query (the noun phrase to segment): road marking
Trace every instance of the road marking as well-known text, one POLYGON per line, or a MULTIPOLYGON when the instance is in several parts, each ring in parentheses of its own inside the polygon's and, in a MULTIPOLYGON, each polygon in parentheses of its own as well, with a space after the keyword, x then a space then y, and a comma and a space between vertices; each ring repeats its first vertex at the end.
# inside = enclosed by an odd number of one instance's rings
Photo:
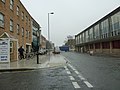
POLYGON ((65 56, 64 58, 67 63, 71 63, 65 56))
POLYGON ((72 83, 75 89, 76 88, 81 88, 78 84, 77 82, 72 82, 72 83))
MULTIPOLYGON (((93 88, 93 86, 87 81, 86 80, 82 75, 82 74, 77 71, 71 64, 68 64, 69 68, 70 66, 72 70, 73 68, 73 70, 78 76, 82 81, 83 79, 83 82, 88 86, 86 87, 93 88)), ((72 82, 72 83, 74 87, 75 88, 81 88, 78 84, 77 82, 72 82)), ((70 78, 70 80, 75 80, 73 76, 69 76, 70 78)), ((67 71, 68 74, 71 74, 70 71, 67 71)), ((68 69, 67 66, 66 69, 68 69)))
POLYGON ((68 70, 67 66, 64 66, 65 70, 68 71, 68 70))
POLYGON ((67 71, 67 74, 71 74, 71 72, 69 71, 67 71))
POLYGON ((73 71, 77 70, 70 64, 67 65, 73 69, 73 71))
POLYGON ((81 74, 76 70, 75 73, 77 74, 81 74))
POLYGON ((84 81, 85 84, 90 88, 94 87, 87 81, 84 81))
POLYGON ((86 80, 82 75, 78 75, 78 77, 82 80, 86 80))
POLYGON ((72 76, 69 76, 70 80, 74 80, 76 79, 72 76))

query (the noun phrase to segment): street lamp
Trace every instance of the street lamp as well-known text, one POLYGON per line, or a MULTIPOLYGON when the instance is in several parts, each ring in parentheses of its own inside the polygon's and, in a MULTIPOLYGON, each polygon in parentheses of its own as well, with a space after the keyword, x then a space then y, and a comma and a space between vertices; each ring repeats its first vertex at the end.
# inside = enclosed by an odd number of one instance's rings
POLYGON ((38 29, 36 32, 37 34, 37 64, 39 64, 39 52, 38 54, 39 48, 39 44, 40 46, 39 42, 40 38, 40 34, 41 30, 38 29))
POLYGON ((48 42, 49 42, 48 46, 49 56, 50 54, 50 29, 49 22, 50 24, 49 20, 49 16, 50 14, 54 14, 54 12, 50 12, 52 13, 48 13, 48 42))

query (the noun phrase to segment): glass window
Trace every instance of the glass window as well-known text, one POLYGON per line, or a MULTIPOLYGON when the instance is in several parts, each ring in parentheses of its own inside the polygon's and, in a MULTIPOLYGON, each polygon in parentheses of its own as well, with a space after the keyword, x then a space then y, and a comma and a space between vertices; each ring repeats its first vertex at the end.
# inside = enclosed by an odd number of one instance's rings
POLYGON ((13 10, 14 1, 12 0, 10 0, 10 9, 13 10))
POLYGON ((28 36, 28 30, 26 30, 26 39, 28 36))
POLYGON ((19 34, 19 30, 20 30, 19 24, 17 24, 17 34, 19 34))
POLYGON ((10 31, 13 31, 13 20, 10 20, 10 31))
POLYGON ((88 42, 89 38, 89 36, 88 29, 85 33, 86 38, 86 42, 88 42))
POLYGON ((5 0, 3 0, 1 1, 5 3, 5 0))
POLYGON ((28 23, 28 16, 26 16, 26 23, 28 23))
POLYGON ((95 43, 95 49, 100 49, 100 43, 95 43))
POLYGON ((120 40, 116 40, 118 41, 113 41, 112 43, 113 49, 120 49, 120 40))
POLYGON ((92 27, 89 31, 89 38, 91 42, 93 39, 93 29, 92 27))
POLYGON ((120 34, 120 12, 117 13, 112 16, 111 17, 111 25, 112 29, 111 32, 111 36, 114 36, 120 34))
POLYGON ((10 41, 10 53, 14 52, 13 51, 13 43, 14 42, 10 41))
POLYGON ((120 27, 119 25, 120 21, 120 12, 118 13, 117 13, 111 17, 112 23, 112 30, 114 31, 119 29, 120 27))
POLYGON ((17 14, 19 17, 19 7, 17 5, 17 14))
POLYGON ((24 12, 22 12, 22 20, 24 20, 24 12))
POLYGON ((24 28, 22 26, 22 37, 24 37, 24 28))
POLYGON ((4 16, 1 12, 0 15, 0 27, 4 27, 4 16))
POLYGON ((105 49, 109 49, 110 47, 110 43, 108 42, 102 42, 102 48, 105 49))
POLYGON ((108 33, 109 29, 108 19, 107 19, 102 22, 101 23, 101 28, 102 38, 107 38, 108 37, 108 33))
POLYGON ((30 39, 31 35, 30 30, 28 34, 30 35, 28 35, 30 39))
POLYGON ((94 38, 97 39, 98 39, 100 35, 99 28, 99 24, 95 26, 94 29, 94 38))

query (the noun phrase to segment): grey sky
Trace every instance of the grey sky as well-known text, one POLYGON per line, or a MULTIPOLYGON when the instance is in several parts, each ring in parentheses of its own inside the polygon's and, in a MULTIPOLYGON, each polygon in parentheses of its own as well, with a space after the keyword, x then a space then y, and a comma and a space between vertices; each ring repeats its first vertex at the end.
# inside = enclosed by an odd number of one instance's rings
POLYGON ((65 39, 68 35, 75 35, 77 34, 95 22, 101 18, 106 15, 113 10, 117 8, 120 4, 120 0, 21 0, 21 1, 28 11, 32 16, 41 26, 42 33, 47 39, 48 28, 47 30, 48 24, 47 26, 48 20, 48 13, 53 12, 54 12, 54 15, 50 15, 50 40, 56 44, 54 45, 63 45, 63 43, 65 39))

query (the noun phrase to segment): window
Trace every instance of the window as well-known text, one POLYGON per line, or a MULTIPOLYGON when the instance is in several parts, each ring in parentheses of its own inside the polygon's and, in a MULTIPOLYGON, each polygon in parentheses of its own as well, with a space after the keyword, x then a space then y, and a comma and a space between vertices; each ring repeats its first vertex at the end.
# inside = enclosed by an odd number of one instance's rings
POLYGON ((4 27, 4 16, 1 12, 0 15, 0 27, 4 27))
POLYGON ((13 31, 13 20, 10 20, 10 31, 13 31))
POLYGON ((13 53, 13 43, 14 42, 10 41, 10 53, 13 53))
POLYGON ((26 16, 26 25, 28 22, 28 16, 26 16))
POLYGON ((29 28, 31 26, 31 22, 29 18, 29 28))
POLYGON ((86 38, 86 42, 90 41, 89 40, 89 34, 88 29, 85 33, 86 38))
POLYGON ((100 35, 99 28, 99 24, 97 24, 94 28, 94 37, 95 39, 99 39, 100 35))
POLYGON ((22 12, 22 20, 24 20, 24 12, 22 12))
POLYGON ((112 29, 111 32, 111 36, 115 36, 119 34, 120 34, 120 12, 117 13, 112 16, 111 17, 111 25, 112 29))
POLYGON ((26 30, 26 38, 28 38, 28 30, 26 30))
POLYGON ((108 42, 102 42, 102 48, 105 49, 109 49, 110 47, 110 43, 108 42))
POLYGON ((93 49, 93 44, 90 44, 90 49, 93 49))
POLYGON ((112 43, 113 49, 120 49, 120 40, 116 40, 118 41, 113 41, 112 43))
POLYGON ((100 49, 100 43, 95 43, 95 49, 100 49))
POLYGON ((17 24, 17 34, 19 34, 19 30, 20 30, 19 24, 17 24))
POLYGON ((30 39, 31 36, 31 33, 29 31, 28 35, 30 39))
POLYGON ((19 17, 19 7, 17 5, 17 14, 19 17))
POLYGON ((12 0, 10 0, 10 9, 13 10, 14 1, 12 0))
POLYGON ((22 37, 24 37, 24 28, 22 26, 22 37))
POLYGON ((102 38, 107 38, 108 37, 108 33, 109 29, 108 19, 104 20, 102 23, 101 21, 101 26, 102 38))
POLYGON ((2 0, 3 3, 5 3, 5 0, 2 0))
POLYGON ((93 39, 93 29, 92 27, 89 31, 89 40, 92 41, 93 39))

